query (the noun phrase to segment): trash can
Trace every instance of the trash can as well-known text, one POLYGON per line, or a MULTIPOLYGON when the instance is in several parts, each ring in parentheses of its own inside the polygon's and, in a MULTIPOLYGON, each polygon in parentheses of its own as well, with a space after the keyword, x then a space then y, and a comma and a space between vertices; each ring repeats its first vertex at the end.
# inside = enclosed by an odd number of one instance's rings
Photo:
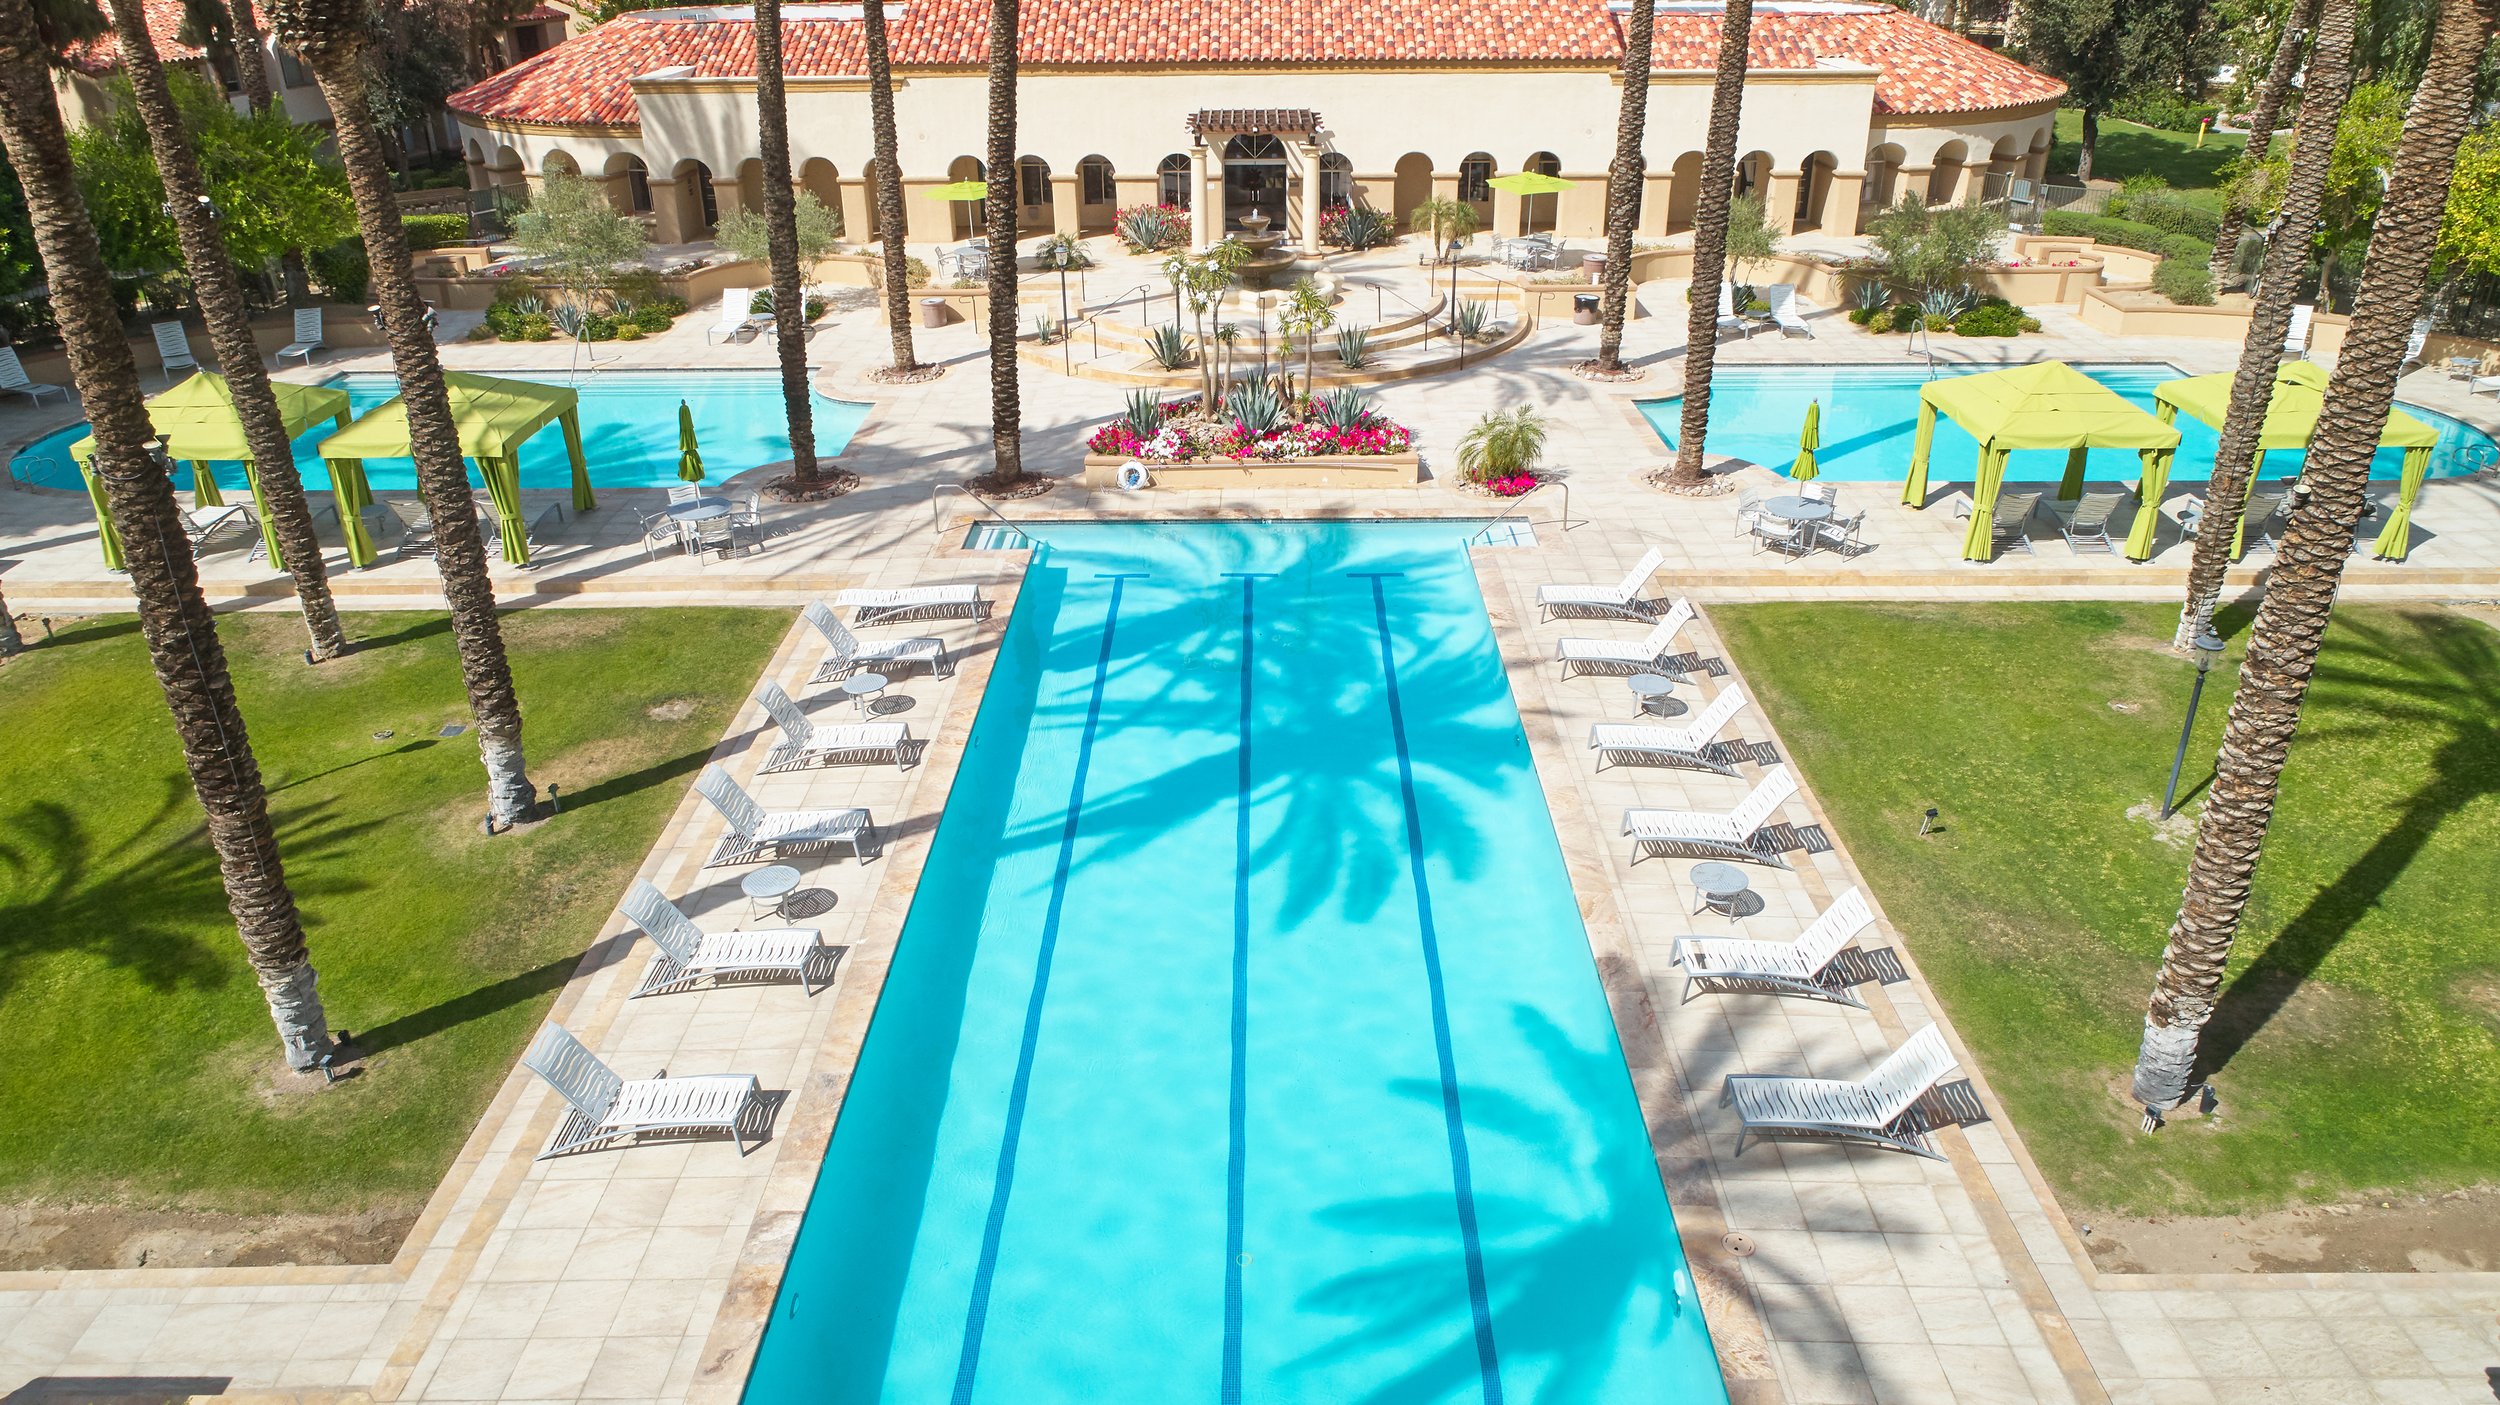
POLYGON ((1578 325, 1596 325, 1600 320, 1599 298, 1594 295, 1574 295, 1574 305, 1573 322, 1578 325))
POLYGON ((924 328, 941 328, 948 324, 949 318, 947 299, 933 297, 922 299, 920 305, 920 325, 924 328))
POLYGON ((1603 282, 1605 275, 1607 256, 1601 252, 1583 253, 1580 265, 1582 275, 1593 283, 1603 282))

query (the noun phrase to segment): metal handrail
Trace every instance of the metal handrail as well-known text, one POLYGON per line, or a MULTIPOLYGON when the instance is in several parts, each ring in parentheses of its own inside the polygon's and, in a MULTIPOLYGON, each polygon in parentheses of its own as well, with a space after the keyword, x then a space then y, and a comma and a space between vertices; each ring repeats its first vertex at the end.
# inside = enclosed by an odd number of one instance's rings
POLYGON ((933 535, 942 535, 945 529, 945 520, 938 506, 940 494, 949 491, 959 492, 971 499, 997 521, 1022 535, 1022 526, 1006 516, 990 503, 968 488, 958 484, 941 483, 932 485, 930 498, 933 518, 933 535))
POLYGON ((1562 530, 1569 531, 1573 525, 1569 510, 1569 490, 1567 480, 1546 480, 1513 500, 1512 504, 1467 539, 1467 544, 1471 546, 1488 537, 1492 530, 1524 508, 1531 499, 1548 487, 1559 489, 1562 495, 1562 514, 1560 520, 1562 530))

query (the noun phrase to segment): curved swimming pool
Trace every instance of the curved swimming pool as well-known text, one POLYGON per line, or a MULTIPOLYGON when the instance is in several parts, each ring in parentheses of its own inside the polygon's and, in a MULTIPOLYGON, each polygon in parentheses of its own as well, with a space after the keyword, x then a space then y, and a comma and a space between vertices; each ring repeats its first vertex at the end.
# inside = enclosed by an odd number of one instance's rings
MULTIPOLYGON (((594 486, 625 488, 664 486, 678 482, 678 401, 691 407, 708 476, 714 480, 791 456, 778 373, 766 371, 605 371, 572 378, 565 371, 517 372, 511 379, 570 386, 577 391, 585 454, 594 486)), ((75 491, 84 489, 68 448, 89 432, 84 422, 44 435, 16 453, 11 467, 21 482, 75 491)), ((552 425, 524 444, 518 465, 523 489, 562 489, 571 486, 570 467, 561 435, 552 425)), ((870 408, 868 403, 836 400, 818 394, 812 399, 818 453, 829 458, 842 452, 870 408)), ((390 373, 349 372, 326 382, 349 393, 352 412, 359 416, 398 394, 398 379, 390 373)), ((327 490, 330 483, 316 448, 334 429, 323 424, 294 440, 298 468, 308 489, 327 490)), ((414 462, 404 458, 366 460, 366 474, 375 491, 406 491, 415 488, 414 462)), ((224 462, 211 466, 217 482, 229 497, 249 491, 240 463, 224 462)), ((191 487, 189 465, 176 466, 176 487, 191 487)), ((483 488, 472 467, 473 485, 483 488)))
MULTIPOLYGON (((1808 402, 1821 403, 1819 474, 1833 481, 1901 481, 1907 476, 1921 385, 1929 378, 1924 366, 1819 365, 1787 367, 1720 367, 1712 377, 1708 449, 1781 470, 1794 460, 1808 402)), ((2432 478, 2461 476, 2500 461, 2493 437, 2452 416, 2401 401, 2397 407, 2440 432, 2429 473, 2432 478)), ((2184 374, 2169 364, 2079 364, 2076 368, 2149 412, 2154 388, 2184 374)), ((1977 443, 1948 418, 1940 417, 1931 453, 1931 482, 1969 481, 1976 471, 1977 443)), ((2177 423, 2183 438, 2173 464, 2171 482, 2208 480, 2218 443, 2217 430, 2183 415, 2177 423)), ((2065 450, 2015 452, 2006 473, 2007 481, 2047 481, 2064 472, 2065 450)), ((2141 473, 2139 457, 2130 450, 2094 450, 2088 455, 2087 480, 2133 482, 2141 473)), ((1674 449, 1683 407, 1681 396, 1637 402, 1644 417, 1668 449, 1674 449)), ((2298 473, 2305 453, 2269 452, 2264 471, 2269 479, 2298 473)), ((2372 465, 2372 478, 2398 478, 2401 452, 2382 448, 2372 465)), ((1939 368, 1939 374, 1969 374, 1997 366, 1939 368)))

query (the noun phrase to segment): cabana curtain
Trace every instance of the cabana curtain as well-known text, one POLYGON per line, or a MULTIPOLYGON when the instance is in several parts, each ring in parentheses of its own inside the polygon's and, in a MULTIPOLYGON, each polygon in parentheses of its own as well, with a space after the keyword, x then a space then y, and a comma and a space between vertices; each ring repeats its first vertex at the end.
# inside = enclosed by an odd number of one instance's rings
MULTIPOLYGON (((223 506, 223 498, 210 468, 211 462, 240 461, 245 469, 269 561, 284 570, 285 565, 269 514, 265 491, 224 376, 200 371, 147 403, 151 424, 166 441, 169 458, 189 463, 194 477, 194 502, 200 506, 223 506)), ((349 401, 344 390, 275 380, 271 384, 286 435, 291 439, 324 422, 347 425, 349 401)), ((86 481, 100 527, 100 549, 109 568, 125 569, 125 553, 107 510, 104 490, 90 467, 95 444, 91 434, 76 441, 69 450, 86 481)), ((354 520, 343 500, 338 512, 343 523, 354 520)))
MULTIPOLYGON (((564 387, 450 371, 443 375, 463 455, 476 464, 500 524, 503 560, 525 565, 529 557, 516 463, 521 445, 550 422, 560 425, 572 470, 572 505, 578 513, 596 508, 579 427, 576 392, 564 387)), ((334 484, 354 483, 341 491, 371 502, 361 462, 369 458, 401 458, 413 456, 404 397, 394 397, 322 442, 319 452, 328 463, 334 484)), ((351 554, 360 549, 371 555, 371 542, 356 542, 362 532, 351 529, 351 554)))
POLYGON ((2143 471, 2135 529, 2128 539, 2127 556, 2138 561, 2149 559, 2156 512, 2180 436, 2174 427, 2135 407, 2109 388, 2061 362, 2040 362, 1989 372, 1938 379, 1922 386, 1912 461, 1901 499, 1904 504, 1923 508, 1928 489, 1928 467, 1938 413, 1946 414, 1979 442, 1978 467, 1971 494, 1973 510, 1964 545, 1964 560, 1984 561, 1992 558, 1993 512, 2011 451, 2065 448, 2069 451, 2059 497, 2072 500, 2081 494, 2087 450, 2094 448, 2134 449, 2142 456, 2143 471))

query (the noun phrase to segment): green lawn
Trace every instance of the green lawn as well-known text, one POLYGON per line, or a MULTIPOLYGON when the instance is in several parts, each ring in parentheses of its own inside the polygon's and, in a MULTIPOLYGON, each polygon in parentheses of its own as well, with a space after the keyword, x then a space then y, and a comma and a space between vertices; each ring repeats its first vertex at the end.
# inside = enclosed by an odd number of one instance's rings
MULTIPOLYGON (((2125 811, 2158 801, 2186 703, 2193 667, 2165 651, 2176 607, 2132 604, 1856 605, 1815 603, 1717 607, 1716 617, 1733 651, 2046 1172, 2073 1209, 2130 1214, 2232 1213, 2379 1189, 2433 1189, 2500 1180, 2500 772, 2500 631, 2474 618, 2428 608, 2342 607, 2311 693, 2207 1055, 2221 1115, 2140 1138, 2123 1091, 2153 974, 2184 882, 2187 854, 2125 811), (1942 831, 1916 838, 1921 810, 1939 807, 1942 831)), ((2217 667, 2181 786, 2191 796, 2209 779, 2233 679, 2217 667)))
MULTIPOLYGON (((2104 115, 2099 122, 2093 179, 2119 181, 2138 174, 2158 175, 2195 203, 2219 210, 2219 168, 2245 150, 2246 137, 2238 134, 2208 134, 2201 149, 2195 145, 2195 135, 2142 126, 2104 115)), ((2081 111, 2065 107, 2058 110, 2048 172, 2071 179, 2077 167, 2081 135, 2081 111)), ((2289 150, 2289 136, 2278 134, 2273 145, 2279 150, 2289 150)))
POLYGON ((351 617, 359 652, 314 671, 300 663, 301 623, 280 614, 220 619, 333 1025, 349 1027, 372 1055, 362 1075, 320 1092, 282 1091, 275 1037, 232 926, 168 718, 132 619, 91 620, 0 669, 0 1197, 255 1213, 414 1207, 437 1181, 789 623, 781 611, 651 610, 519 612, 505 617, 535 778, 562 786, 563 815, 527 835, 481 838, 483 775, 472 734, 444 740, 438 730, 468 717, 446 618, 422 613, 351 617))

